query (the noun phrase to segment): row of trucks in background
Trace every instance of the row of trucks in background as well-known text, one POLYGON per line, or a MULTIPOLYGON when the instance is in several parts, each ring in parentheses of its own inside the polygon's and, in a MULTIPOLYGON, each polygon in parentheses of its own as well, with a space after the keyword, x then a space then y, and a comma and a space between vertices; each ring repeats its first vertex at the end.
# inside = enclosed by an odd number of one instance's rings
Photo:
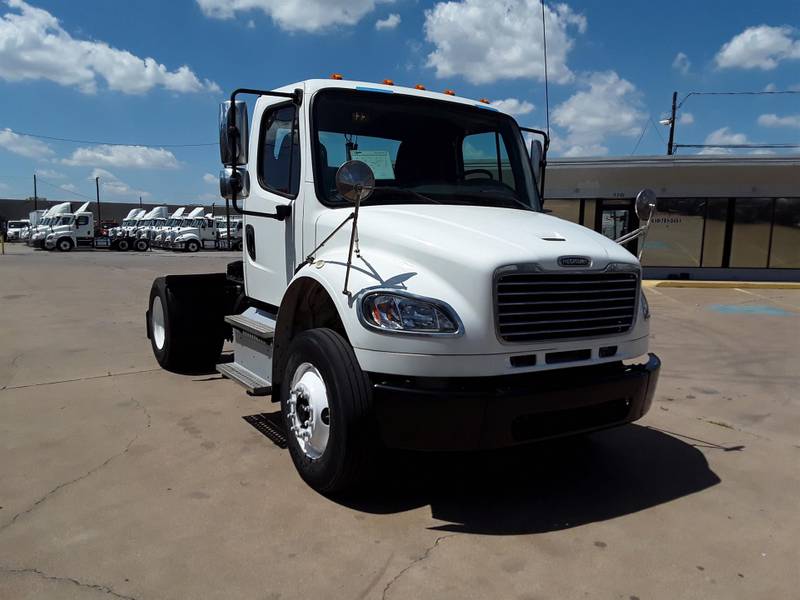
POLYGON ((204 213, 204 207, 198 207, 187 212, 185 208, 179 208, 170 215, 167 206, 156 207, 150 210, 135 208, 130 211, 120 224, 104 221, 97 223, 87 201, 73 213, 70 202, 63 202, 48 209, 31 212, 29 220, 9 222, 8 241, 23 241, 33 247, 50 250, 69 251, 76 247, 103 248, 122 251, 132 250, 145 251, 153 247, 194 252, 204 249, 242 249, 240 217, 231 218, 229 227, 227 217, 204 213), (228 242, 228 226, 232 242, 228 242))

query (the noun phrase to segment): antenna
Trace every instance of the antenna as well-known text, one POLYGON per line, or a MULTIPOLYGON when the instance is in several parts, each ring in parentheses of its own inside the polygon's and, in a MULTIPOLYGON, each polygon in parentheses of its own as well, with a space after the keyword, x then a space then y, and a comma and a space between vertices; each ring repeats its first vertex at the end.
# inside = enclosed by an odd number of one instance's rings
POLYGON ((544 0, 541 0, 542 29, 543 39, 544 70, 545 90, 546 116, 546 127, 548 138, 550 134, 549 113, 549 96, 548 73, 547 48, 545 17, 545 4, 544 0))

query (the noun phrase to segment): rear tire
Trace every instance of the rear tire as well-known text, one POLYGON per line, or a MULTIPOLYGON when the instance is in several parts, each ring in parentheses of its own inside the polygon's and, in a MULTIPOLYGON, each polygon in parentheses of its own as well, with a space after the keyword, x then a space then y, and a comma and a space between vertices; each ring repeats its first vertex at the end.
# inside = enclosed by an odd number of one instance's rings
POLYGON ((155 280, 151 288, 147 318, 147 327, 152 349, 156 359, 162 368, 179 373, 197 373, 212 372, 219 357, 224 343, 224 321, 221 307, 217 307, 215 302, 204 302, 197 297, 203 292, 194 286, 169 286, 164 276, 155 280))
POLYGON ((363 483, 371 472, 378 447, 377 428, 372 409, 372 397, 367 375, 361 370, 351 347, 341 335, 330 329, 321 328, 303 331, 291 342, 280 392, 281 408, 286 424, 289 450, 298 473, 309 486, 321 493, 326 494, 348 491, 363 483), (304 422, 309 424, 301 431, 296 431, 304 422), (310 380, 310 385, 302 385, 307 375, 310 380), (306 440, 302 434, 310 435, 306 440), (323 432, 321 441, 319 431, 323 432))

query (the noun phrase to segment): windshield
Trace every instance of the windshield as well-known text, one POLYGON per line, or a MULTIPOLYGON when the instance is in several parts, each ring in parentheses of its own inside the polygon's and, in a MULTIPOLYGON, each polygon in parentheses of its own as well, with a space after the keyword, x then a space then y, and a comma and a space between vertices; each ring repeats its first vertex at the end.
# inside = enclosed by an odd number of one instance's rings
POLYGON ((359 159, 369 164, 375 174, 376 188, 367 204, 401 204, 427 202, 448 204, 492 206, 539 210, 539 206, 529 161, 520 132, 513 119, 492 109, 391 94, 344 90, 331 90, 320 93, 314 102, 315 162, 318 197, 327 204, 337 206, 349 204, 336 193, 335 176, 338 167, 348 159, 359 159))
POLYGON ((202 227, 206 219, 200 218, 196 219, 194 219, 190 224, 194 227, 202 227))
POLYGON ((66 225, 71 224, 74 218, 71 214, 70 216, 63 216, 58 219, 58 221, 57 225, 66 225))
POLYGON ((8 229, 16 229, 26 227, 26 224, 20 221, 9 221, 8 224, 8 229))

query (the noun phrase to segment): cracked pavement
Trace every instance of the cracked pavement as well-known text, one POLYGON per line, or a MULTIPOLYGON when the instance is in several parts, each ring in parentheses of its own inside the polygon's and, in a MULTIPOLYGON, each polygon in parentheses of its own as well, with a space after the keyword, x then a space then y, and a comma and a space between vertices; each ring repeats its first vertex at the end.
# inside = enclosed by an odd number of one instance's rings
POLYGON ((652 412, 637 425, 519 451, 476 455, 391 455, 374 490, 357 497, 328 499, 311 492, 296 476, 289 457, 241 418, 276 408, 214 375, 181 376, 158 370, 144 335, 144 313, 151 280, 162 273, 221 271, 231 254, 46 253, 11 245, 0 259, 0 333, 0 598, 123 598, 141 600, 192 598, 516 598, 794 598, 799 585, 800 408, 797 343, 800 338, 800 292, 762 289, 755 295, 733 290, 652 289, 648 293, 653 315, 653 348, 665 363, 652 412), (790 316, 732 315, 707 310, 714 304, 779 305, 790 316))

